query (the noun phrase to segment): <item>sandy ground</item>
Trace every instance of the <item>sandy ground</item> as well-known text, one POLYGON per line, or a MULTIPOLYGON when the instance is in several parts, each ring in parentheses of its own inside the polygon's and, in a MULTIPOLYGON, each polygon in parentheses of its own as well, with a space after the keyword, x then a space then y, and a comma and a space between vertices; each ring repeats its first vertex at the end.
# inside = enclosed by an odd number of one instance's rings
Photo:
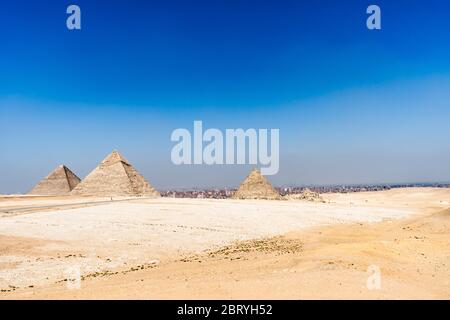
POLYGON ((54 197, 28 195, 20 196, 14 195, 10 196, 0 195, 0 217, 5 217, 18 215, 26 213, 38 212, 73 208, 77 208, 98 205, 107 203, 139 200, 142 198, 131 197, 104 197, 82 196, 52 196, 54 197))
POLYGON ((450 234, 449 189, 415 188, 375 192, 325 195, 327 203, 314 203, 299 201, 259 201, 188 199, 144 199, 71 209, 33 212, 0 218, 0 298, 50 299, 57 298, 180 298, 223 298, 227 299, 248 298, 284 298, 288 299, 309 298, 443 298, 450 299, 450 234), (77 281, 69 281, 79 273, 81 280, 79 289, 77 281))

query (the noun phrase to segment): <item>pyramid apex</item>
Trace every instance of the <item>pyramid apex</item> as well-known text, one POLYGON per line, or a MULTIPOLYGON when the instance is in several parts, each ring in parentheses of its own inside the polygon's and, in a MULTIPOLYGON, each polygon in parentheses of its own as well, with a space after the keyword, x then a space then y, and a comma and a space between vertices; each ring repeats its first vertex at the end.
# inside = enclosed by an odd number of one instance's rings
POLYGON ((122 162, 128 164, 129 164, 128 160, 121 155, 120 152, 115 149, 102 161, 102 164, 113 164, 118 162, 122 162))
POLYGON ((260 175, 262 176, 261 172, 259 168, 254 168, 250 171, 249 176, 260 175))

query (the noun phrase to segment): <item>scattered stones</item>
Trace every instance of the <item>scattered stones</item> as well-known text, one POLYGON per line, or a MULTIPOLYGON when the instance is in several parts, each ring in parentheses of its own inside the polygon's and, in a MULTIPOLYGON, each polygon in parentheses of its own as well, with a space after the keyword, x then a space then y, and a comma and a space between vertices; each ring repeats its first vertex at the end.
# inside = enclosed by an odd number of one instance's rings
POLYGON ((318 192, 311 191, 310 189, 306 188, 300 193, 298 194, 291 194, 284 196, 285 199, 292 200, 302 200, 314 202, 320 202, 324 203, 326 202, 321 196, 318 192))

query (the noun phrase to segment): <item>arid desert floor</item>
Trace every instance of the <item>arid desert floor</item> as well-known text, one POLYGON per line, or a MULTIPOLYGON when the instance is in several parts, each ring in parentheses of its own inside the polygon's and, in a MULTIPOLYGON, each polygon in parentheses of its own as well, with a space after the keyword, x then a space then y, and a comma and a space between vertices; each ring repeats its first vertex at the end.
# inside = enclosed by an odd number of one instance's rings
POLYGON ((147 198, 121 199, 84 197, 22 197, 0 196, 0 299, 207 299, 347 299, 450 299, 450 188, 406 188, 386 191, 323 195, 325 203, 296 200, 219 200, 199 199, 147 198), (374 269, 379 269, 379 287, 369 289, 367 283, 374 269))

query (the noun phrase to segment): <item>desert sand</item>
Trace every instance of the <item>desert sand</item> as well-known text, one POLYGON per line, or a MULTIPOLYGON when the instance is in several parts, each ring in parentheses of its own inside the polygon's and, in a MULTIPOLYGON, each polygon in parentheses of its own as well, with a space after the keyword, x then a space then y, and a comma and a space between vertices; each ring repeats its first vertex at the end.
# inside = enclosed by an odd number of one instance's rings
POLYGON ((156 198, 125 199, 109 202, 103 198, 60 197, 56 198, 34 197, 17 198, 0 197, 0 299, 166 299, 216 298, 233 299, 343 299, 347 298, 364 299, 450 299, 450 189, 408 188, 385 191, 322 195, 326 203, 295 200, 222 200, 156 198), (366 285, 374 266, 380 270, 381 287, 369 289, 366 285), (74 286, 71 279, 77 269, 81 277, 80 286, 74 286))

